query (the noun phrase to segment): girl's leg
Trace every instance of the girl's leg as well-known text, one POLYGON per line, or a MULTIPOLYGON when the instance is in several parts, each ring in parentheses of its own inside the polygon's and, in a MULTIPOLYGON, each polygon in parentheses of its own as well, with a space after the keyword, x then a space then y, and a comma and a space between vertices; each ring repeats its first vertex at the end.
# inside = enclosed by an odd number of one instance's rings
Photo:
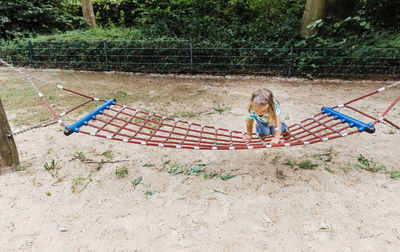
POLYGON ((261 136, 267 136, 273 134, 274 131, 272 130, 271 132, 271 127, 267 126, 263 123, 259 121, 256 119, 255 118, 256 122, 256 132, 261 136))

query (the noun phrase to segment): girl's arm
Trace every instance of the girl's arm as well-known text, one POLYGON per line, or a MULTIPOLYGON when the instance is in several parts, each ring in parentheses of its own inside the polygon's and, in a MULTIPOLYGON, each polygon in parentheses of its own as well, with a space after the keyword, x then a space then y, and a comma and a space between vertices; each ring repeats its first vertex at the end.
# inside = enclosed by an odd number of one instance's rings
POLYGON ((253 123, 254 120, 252 120, 248 118, 246 124, 247 133, 244 137, 245 140, 250 140, 252 139, 253 123))
POLYGON ((275 130, 274 135, 271 141, 271 143, 278 144, 281 136, 281 118, 279 115, 276 119, 275 130))

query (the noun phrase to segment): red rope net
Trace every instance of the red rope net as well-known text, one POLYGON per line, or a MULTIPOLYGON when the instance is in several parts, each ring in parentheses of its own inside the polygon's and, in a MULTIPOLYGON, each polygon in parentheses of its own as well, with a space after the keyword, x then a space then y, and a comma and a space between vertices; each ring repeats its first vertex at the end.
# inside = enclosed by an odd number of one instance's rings
POLYGON ((138 144, 186 149, 217 150, 266 148, 284 146, 291 146, 307 144, 311 144, 341 137, 359 132, 359 129, 351 129, 349 125, 344 125, 339 121, 320 113, 304 120, 298 124, 288 126, 289 134, 282 138, 279 144, 271 144, 272 137, 260 137, 254 133, 252 141, 243 141, 244 132, 219 128, 161 116, 117 104, 104 111, 102 115, 97 116, 96 120, 91 120, 86 126, 82 126, 79 133, 125 142, 138 144))
MULTIPOLYGON (((187 149, 214 150, 255 149, 260 148, 283 147, 312 144, 323 141, 330 140, 361 132, 357 127, 351 127, 348 123, 344 123, 340 120, 326 114, 319 113, 296 124, 288 125, 288 134, 281 137, 281 141, 277 144, 271 144, 272 136, 262 138, 254 133, 252 141, 243 141, 244 132, 220 128, 157 115, 118 104, 111 106, 109 110, 104 110, 103 114, 96 117, 96 120, 91 120, 86 126, 82 126, 79 133, 125 142, 146 145, 187 149)), ((385 122, 399 129, 400 127, 392 122, 384 118, 385 116, 394 106, 400 100, 400 96, 378 117, 372 116, 349 105, 356 101, 383 91, 386 89, 381 89, 332 108, 343 108, 373 119, 375 124, 379 122, 385 122)))

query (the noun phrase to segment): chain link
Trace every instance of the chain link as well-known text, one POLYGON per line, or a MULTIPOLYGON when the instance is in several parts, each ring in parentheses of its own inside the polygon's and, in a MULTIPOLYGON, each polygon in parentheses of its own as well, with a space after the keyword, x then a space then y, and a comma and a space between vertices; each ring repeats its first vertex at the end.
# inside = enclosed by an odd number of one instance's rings
POLYGON ((40 98, 41 97, 43 96, 39 89, 37 87, 33 82, 31 79, 31 76, 24 72, 18 69, 10 64, 6 62, 2 59, 0 57, 0 62, 13 70, 24 76, 27 80, 31 86, 40 98))
POLYGON ((385 89, 387 89, 395 87, 398 85, 400 85, 400 81, 396 82, 390 85, 385 87, 385 89))
POLYGON ((31 130, 43 127, 45 127, 46 124, 52 121, 54 121, 54 119, 49 119, 49 120, 42 122, 39 124, 32 126, 31 126, 27 128, 18 130, 17 132, 13 132, 12 135, 15 136, 21 134, 22 134, 31 130))

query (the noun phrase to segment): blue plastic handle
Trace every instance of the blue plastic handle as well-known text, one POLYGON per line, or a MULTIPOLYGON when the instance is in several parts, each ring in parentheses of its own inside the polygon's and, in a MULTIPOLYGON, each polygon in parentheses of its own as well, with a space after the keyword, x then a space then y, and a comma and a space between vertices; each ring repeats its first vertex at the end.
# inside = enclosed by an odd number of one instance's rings
POLYGON ((330 107, 324 107, 320 110, 322 114, 326 114, 329 116, 333 116, 335 120, 336 119, 340 119, 343 123, 347 123, 352 127, 356 126, 359 130, 361 132, 365 131, 369 133, 373 133, 375 132, 375 128, 373 123, 369 123, 367 124, 360 121, 356 119, 336 111, 330 107))
POLYGON ((97 115, 102 114, 105 109, 109 109, 111 105, 115 105, 116 101, 115 99, 111 99, 109 100, 105 100, 105 103, 94 110, 87 115, 82 118, 75 123, 71 125, 67 125, 65 128, 64 134, 68 136, 74 132, 79 132, 80 127, 84 125, 86 126, 90 120, 95 120, 97 115))

